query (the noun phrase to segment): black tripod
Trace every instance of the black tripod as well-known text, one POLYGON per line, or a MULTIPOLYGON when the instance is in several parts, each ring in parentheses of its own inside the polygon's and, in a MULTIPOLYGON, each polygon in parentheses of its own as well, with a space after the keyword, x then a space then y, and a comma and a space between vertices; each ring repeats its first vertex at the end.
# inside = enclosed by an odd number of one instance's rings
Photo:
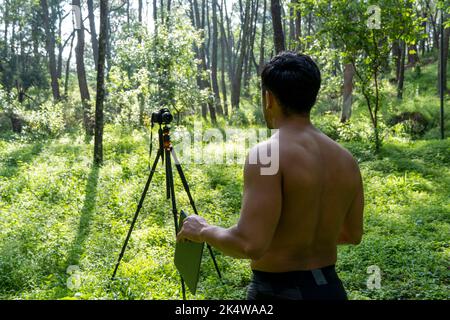
MULTIPOLYGON (((125 240, 118 258, 111 280, 114 280, 118 268, 127 246, 130 237, 150 185, 155 170, 160 158, 161 158, 165 166, 166 187, 167 195, 167 199, 171 199, 173 217, 174 219, 175 231, 175 235, 179 232, 178 219, 178 214, 176 204, 171 157, 173 157, 177 171, 181 179, 185 191, 195 214, 198 215, 198 213, 193 199, 191 195, 189 187, 181 166, 177 158, 170 139, 170 128, 166 123, 162 129, 161 124, 158 130, 159 146, 157 154, 150 171, 150 173, 146 183, 138 205, 125 240)), ((219 277, 221 279, 221 274, 211 247, 207 244, 208 249, 219 277)), ((183 299, 186 299, 185 288, 183 278, 181 278, 181 282, 183 299)))

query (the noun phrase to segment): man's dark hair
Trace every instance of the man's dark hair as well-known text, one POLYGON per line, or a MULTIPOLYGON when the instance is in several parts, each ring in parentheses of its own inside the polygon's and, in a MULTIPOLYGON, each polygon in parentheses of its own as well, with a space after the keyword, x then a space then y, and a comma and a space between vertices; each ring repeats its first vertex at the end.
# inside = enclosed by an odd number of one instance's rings
POLYGON ((278 100, 286 115, 295 114, 308 114, 315 103, 321 82, 321 77, 320 70, 312 59, 306 55, 287 51, 280 53, 271 59, 264 67, 261 73, 262 83, 263 90, 270 90, 278 100))

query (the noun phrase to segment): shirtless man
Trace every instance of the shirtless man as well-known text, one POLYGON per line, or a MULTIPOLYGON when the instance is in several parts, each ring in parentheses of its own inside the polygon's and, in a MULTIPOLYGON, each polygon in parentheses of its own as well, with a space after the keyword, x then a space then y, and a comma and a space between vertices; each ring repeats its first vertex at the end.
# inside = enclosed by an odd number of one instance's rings
POLYGON ((268 127, 279 129, 276 135, 249 151, 256 153, 263 147, 273 147, 275 142, 279 142, 279 170, 273 175, 261 175, 262 165, 249 162, 247 158, 244 170, 244 191, 240 218, 237 225, 226 229, 208 224, 203 217, 192 215, 186 219, 177 237, 178 241, 207 242, 225 254, 236 258, 251 259, 253 278, 247 293, 247 299, 348 299, 345 290, 334 269, 337 258, 337 244, 360 244, 363 232, 363 209, 364 203, 362 181, 358 165, 350 153, 311 124, 309 114, 316 100, 321 80, 320 71, 312 59, 307 56, 289 52, 283 52, 272 59, 262 71, 263 101, 264 114, 268 127))

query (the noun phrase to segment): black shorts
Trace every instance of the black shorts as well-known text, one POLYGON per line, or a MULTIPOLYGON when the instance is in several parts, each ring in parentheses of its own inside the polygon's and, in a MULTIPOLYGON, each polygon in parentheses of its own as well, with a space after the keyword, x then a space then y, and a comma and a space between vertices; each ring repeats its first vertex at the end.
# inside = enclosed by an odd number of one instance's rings
POLYGON ((265 272, 253 270, 253 277, 247 292, 247 300, 347 300, 347 295, 342 283, 337 274, 334 265, 307 271, 297 271, 277 273, 265 272))

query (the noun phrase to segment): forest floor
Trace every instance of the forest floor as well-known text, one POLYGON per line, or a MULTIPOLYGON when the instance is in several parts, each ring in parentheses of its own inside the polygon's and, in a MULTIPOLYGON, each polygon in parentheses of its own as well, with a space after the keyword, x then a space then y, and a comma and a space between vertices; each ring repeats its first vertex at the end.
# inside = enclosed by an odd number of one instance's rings
MULTIPOLYGON (((111 274, 147 177, 149 163, 147 134, 137 130, 131 131, 107 125, 105 135, 105 165, 99 169, 91 166, 93 146, 75 133, 68 133, 56 139, 28 142, 15 139, 0 140, 0 299, 181 299, 179 278, 173 263, 175 236, 169 201, 165 200, 164 171, 159 165, 115 281, 110 281, 111 274)), ((375 155, 367 144, 356 142, 344 144, 359 161, 363 176, 365 191, 364 238, 359 246, 340 246, 337 268, 351 299, 449 299, 449 293, 450 175, 450 139, 444 140, 386 141, 379 155, 375 155), (381 289, 370 289, 367 285, 371 265, 381 270, 381 289)), ((226 227, 238 220, 243 182, 241 164, 186 164, 184 168, 200 213, 210 222, 226 227)), ((199 299, 243 299, 251 274, 248 261, 235 259, 216 253, 224 279, 223 284, 217 279, 211 259, 205 249, 197 295, 187 297, 199 299)), ((180 209, 191 211, 177 176, 176 187, 180 209)))

